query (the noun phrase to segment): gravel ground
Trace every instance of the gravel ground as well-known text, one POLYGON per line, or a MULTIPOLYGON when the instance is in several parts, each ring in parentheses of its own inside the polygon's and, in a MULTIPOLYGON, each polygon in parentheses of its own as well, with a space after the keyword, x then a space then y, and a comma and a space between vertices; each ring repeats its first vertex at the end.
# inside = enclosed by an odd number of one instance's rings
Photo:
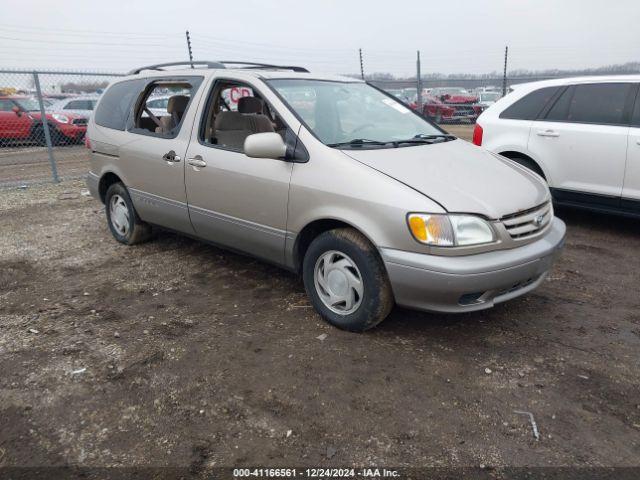
POLYGON ((397 308, 378 328, 364 334, 352 334, 329 327, 311 310, 298 277, 261 262, 160 230, 149 244, 125 248, 110 237, 101 203, 81 194, 82 182, 0 191, 0 393, 0 466, 82 465, 89 466, 166 465, 184 467, 196 473, 211 466, 354 465, 431 466, 638 466, 640 462, 640 221, 565 210, 557 212, 568 223, 567 247, 553 272, 536 292, 485 312, 453 316, 420 313, 397 308), (514 411, 532 412, 541 437, 536 441, 528 417, 514 411))

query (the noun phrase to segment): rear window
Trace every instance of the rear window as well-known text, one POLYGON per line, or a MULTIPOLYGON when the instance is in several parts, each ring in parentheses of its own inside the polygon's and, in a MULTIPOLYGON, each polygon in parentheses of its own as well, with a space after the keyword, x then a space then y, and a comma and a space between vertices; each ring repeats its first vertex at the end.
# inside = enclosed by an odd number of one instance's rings
POLYGON ((619 125, 624 123, 624 110, 632 88, 632 84, 618 83, 600 83, 598 84, 587 84, 573 86, 566 90, 547 115, 547 120, 575 123, 589 123, 607 125, 619 125))
POLYGON ((534 120, 543 109, 549 101, 561 87, 555 86, 553 87, 547 87, 539 89, 528 94, 516 102, 506 109, 500 114, 500 118, 506 119, 529 120, 534 120))
POLYGON ((145 84, 144 80, 140 79, 119 82, 111 86, 103 95, 95 113, 95 121, 98 125, 109 128, 124 131, 131 108, 133 102, 138 96, 145 84))

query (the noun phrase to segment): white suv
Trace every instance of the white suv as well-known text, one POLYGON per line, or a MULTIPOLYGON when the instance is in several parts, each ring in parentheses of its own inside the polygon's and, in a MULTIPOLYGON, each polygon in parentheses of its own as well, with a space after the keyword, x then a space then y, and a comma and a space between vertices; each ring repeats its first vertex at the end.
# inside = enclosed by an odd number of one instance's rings
POLYGON ((640 75, 589 77, 551 80, 515 86, 514 91, 487 109, 478 119, 473 138, 475 144, 507 157, 529 168, 545 178, 557 203, 631 215, 640 217, 640 97, 639 93, 640 75))

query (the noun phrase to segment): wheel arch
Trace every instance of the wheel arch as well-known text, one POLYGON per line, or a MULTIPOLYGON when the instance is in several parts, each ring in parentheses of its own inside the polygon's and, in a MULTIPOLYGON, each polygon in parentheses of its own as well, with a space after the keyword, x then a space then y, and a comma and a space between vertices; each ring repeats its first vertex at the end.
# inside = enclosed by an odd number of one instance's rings
POLYGON ((291 256, 293 269, 297 272, 301 272, 302 264, 305 254, 313 240, 324 232, 338 228, 350 228, 356 230, 361 234, 377 249, 377 245, 363 229, 343 219, 326 217, 313 220, 306 224, 295 237, 292 247, 291 256))
POLYGON ((115 173, 111 171, 107 171, 101 176, 99 181, 98 188, 99 195, 102 203, 105 203, 106 194, 109 187, 115 183, 119 182, 124 184, 120 176, 115 173))
MULTIPOLYGON (((519 151, 513 150, 508 150, 498 153, 501 155, 512 160, 517 161, 517 159, 522 159, 526 160, 531 163, 531 165, 535 172, 547 181, 549 181, 549 177, 548 173, 543 165, 539 161, 535 159, 530 155, 519 151)), ((523 165, 526 167, 528 165, 523 165)))

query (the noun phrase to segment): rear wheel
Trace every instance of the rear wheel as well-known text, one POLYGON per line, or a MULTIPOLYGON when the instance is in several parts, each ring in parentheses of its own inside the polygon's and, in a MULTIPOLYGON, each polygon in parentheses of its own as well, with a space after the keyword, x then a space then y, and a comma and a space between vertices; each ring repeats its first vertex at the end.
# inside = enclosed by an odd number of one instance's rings
POLYGON ((392 290, 382 261, 376 249, 364 236, 354 229, 344 228, 325 232, 320 235, 310 244, 303 261, 303 279, 307 293, 314 307, 327 322, 339 328, 351 331, 360 332, 372 328, 386 318, 394 304, 392 290))
POLYGON ((135 210, 132 202, 127 190, 123 184, 118 182, 111 185, 108 189, 105 198, 105 205, 107 221, 110 230, 115 239, 121 243, 128 245, 144 242, 150 238, 151 234, 151 226, 139 218, 135 210))

